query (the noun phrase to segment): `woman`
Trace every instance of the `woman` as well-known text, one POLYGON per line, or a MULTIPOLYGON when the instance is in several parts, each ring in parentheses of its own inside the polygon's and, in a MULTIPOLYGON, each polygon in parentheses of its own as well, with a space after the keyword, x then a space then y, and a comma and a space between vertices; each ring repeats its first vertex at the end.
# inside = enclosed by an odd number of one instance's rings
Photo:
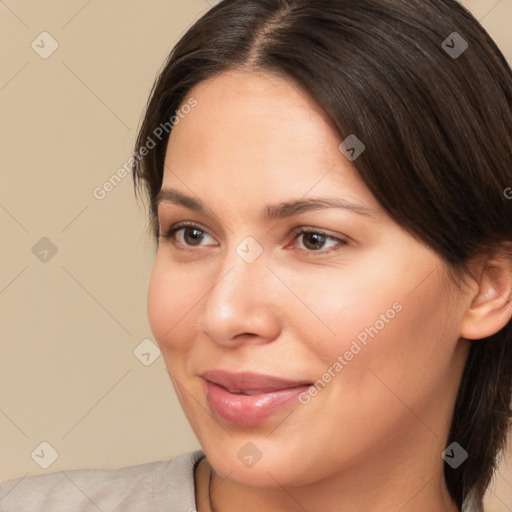
POLYGON ((158 245, 148 291, 148 317, 181 404, 203 448, 171 460, 109 470, 79 469, 4 482, 0 510, 286 511, 414 511, 479 512, 509 427, 512 377, 512 200, 512 73, 500 51, 476 20, 454 0, 224 0, 195 23, 174 48, 154 87, 138 137, 133 163, 135 186, 149 199, 151 229, 158 245))

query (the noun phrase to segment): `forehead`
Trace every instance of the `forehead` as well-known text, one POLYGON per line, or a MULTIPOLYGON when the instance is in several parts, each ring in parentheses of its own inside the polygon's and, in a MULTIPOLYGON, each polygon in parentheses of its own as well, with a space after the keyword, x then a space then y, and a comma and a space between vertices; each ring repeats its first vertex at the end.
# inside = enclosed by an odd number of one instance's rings
MULTIPOLYGON (((290 145, 299 150, 306 136, 309 140, 308 149, 314 149, 320 138, 324 138, 324 146, 331 142, 335 144, 338 137, 334 126, 324 111, 314 100, 292 81, 273 75, 261 72, 253 73, 237 71, 228 71, 197 85, 191 89, 182 104, 192 98, 197 102, 197 106, 181 119, 171 133, 170 146, 177 139, 187 136, 200 137, 201 147, 213 145, 226 142, 226 138, 237 142, 264 141, 268 144, 274 139, 277 144, 286 144, 283 151, 290 145)), ((233 144, 232 152, 237 150, 233 144)))
POLYGON ((338 149, 341 139, 331 120, 319 105, 312 98, 293 82, 271 74, 229 71, 199 84, 190 91, 182 104, 193 98, 198 104, 178 122, 171 133, 166 154, 163 187, 188 186, 195 193, 204 197, 200 192, 212 194, 217 190, 227 193, 243 194, 249 199, 263 191, 278 200, 283 194, 301 197, 314 187, 314 192, 327 192, 335 186, 349 196, 371 201, 372 197, 358 176, 355 168, 338 149))

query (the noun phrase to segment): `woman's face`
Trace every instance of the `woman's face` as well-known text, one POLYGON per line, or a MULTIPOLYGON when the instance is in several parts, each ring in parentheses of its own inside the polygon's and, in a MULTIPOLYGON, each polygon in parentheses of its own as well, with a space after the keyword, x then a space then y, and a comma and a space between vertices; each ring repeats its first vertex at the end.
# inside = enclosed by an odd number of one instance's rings
POLYGON ((308 484, 349 469, 354 476, 358 468, 382 473, 392 463, 408 470, 439 468, 468 344, 459 340, 464 304, 444 272, 440 259, 390 219, 358 176, 353 163, 339 150, 341 139, 316 103, 291 82, 265 73, 227 72, 194 88, 189 94, 198 104, 176 124, 169 141, 158 213, 161 233, 166 235, 180 222, 190 223, 159 242, 149 286, 148 309, 150 324, 182 406, 208 458, 218 473, 239 484, 256 487, 308 484), (244 376, 241 372, 261 373, 262 379, 244 376), (234 374, 229 382, 217 370, 234 374), (264 380, 270 376, 287 382, 264 380))

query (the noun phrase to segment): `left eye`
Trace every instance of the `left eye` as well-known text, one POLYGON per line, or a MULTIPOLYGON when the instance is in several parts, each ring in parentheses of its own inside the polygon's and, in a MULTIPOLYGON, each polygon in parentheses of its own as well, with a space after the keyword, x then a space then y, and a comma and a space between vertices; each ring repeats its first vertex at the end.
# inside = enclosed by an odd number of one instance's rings
MULTIPOLYGON (((348 245, 346 241, 323 232, 310 229, 301 228, 293 233, 295 242, 302 237, 303 241, 302 244, 303 248, 297 247, 306 253, 312 253, 321 254, 329 252, 332 247, 348 245)), ((173 240, 174 245, 185 247, 185 250, 190 247, 199 247, 202 245, 218 245, 215 243, 202 243, 208 237, 213 238, 203 229, 196 225, 182 224, 173 227, 165 234, 159 233, 158 237, 160 238, 173 240)))
POLYGON ((346 241, 319 231, 301 229, 296 236, 295 239, 296 241, 302 237, 303 241, 302 244, 307 252, 317 252, 323 253, 329 251, 321 250, 325 248, 325 244, 329 241, 332 242, 331 246, 326 247, 329 248, 338 245, 346 245, 346 241))

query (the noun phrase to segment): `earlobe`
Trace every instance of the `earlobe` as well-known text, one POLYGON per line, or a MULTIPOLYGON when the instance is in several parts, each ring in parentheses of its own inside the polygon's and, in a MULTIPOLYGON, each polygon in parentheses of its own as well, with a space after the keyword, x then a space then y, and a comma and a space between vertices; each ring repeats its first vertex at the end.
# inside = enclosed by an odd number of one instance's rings
POLYGON ((476 293, 473 289, 471 302, 464 314, 461 324, 461 337, 468 339, 480 339, 488 337, 500 331, 512 319, 512 257, 501 257, 492 260, 485 265, 481 273, 476 293))

